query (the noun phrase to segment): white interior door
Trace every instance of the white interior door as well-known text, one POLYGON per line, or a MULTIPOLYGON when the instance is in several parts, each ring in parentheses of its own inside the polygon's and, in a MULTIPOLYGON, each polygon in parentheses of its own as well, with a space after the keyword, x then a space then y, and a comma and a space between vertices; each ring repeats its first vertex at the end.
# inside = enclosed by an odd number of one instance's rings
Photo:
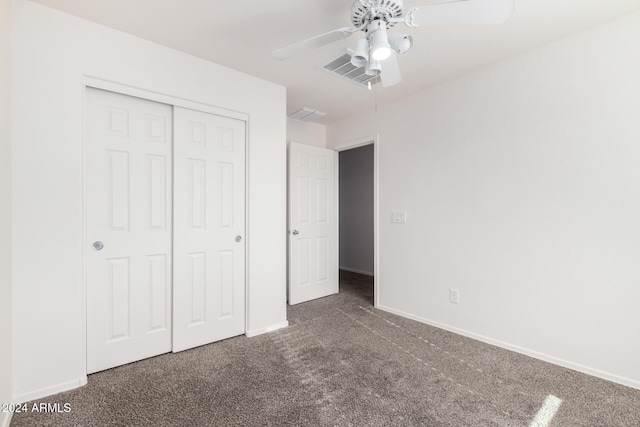
POLYGON ((86 115, 86 213, 87 321, 87 372, 91 373, 171 351, 171 246, 172 202, 171 191, 172 107, 166 105, 88 87, 86 115))
POLYGON ((173 351, 179 351, 245 333, 245 122, 192 110, 174 107, 175 141, 174 168, 174 323, 173 351))
POLYGON ((291 142, 289 146, 289 271, 288 298, 291 305, 330 295, 338 292, 338 263, 335 166, 337 154, 333 151, 291 142))

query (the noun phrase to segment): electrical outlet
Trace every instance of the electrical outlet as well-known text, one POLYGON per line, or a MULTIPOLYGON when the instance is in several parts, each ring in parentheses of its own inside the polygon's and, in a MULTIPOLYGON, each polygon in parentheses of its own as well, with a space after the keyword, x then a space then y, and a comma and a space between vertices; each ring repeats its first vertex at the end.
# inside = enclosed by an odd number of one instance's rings
POLYGON ((449 297, 450 303, 457 304, 459 304, 459 290, 455 289, 450 289, 449 292, 449 297))

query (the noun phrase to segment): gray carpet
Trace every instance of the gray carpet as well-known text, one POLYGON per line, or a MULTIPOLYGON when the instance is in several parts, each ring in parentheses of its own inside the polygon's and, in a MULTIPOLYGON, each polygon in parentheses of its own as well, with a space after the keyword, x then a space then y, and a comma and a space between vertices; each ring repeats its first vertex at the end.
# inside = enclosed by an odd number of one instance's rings
POLYGON ((168 354, 91 375, 87 386, 41 400, 46 403, 70 403, 71 413, 15 413, 11 426, 280 426, 530 426, 548 396, 552 395, 563 400, 550 426, 640 426, 640 391, 568 370, 374 309, 372 283, 368 277, 342 272, 340 294, 288 308, 290 327, 254 338, 239 337, 176 354, 168 354))

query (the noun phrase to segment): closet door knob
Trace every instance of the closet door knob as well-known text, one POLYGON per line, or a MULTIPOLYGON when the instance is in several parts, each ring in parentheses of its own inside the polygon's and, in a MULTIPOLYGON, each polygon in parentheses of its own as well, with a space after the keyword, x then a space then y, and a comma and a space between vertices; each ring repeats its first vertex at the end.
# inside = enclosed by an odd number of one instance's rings
POLYGON ((238 235, 235 237, 235 241, 237 242, 241 242, 242 238, 240 235, 238 235))
POLYGON ((103 249, 104 248, 104 244, 102 242, 98 241, 97 241, 92 244, 93 249, 99 251, 103 249))
POLYGON ((297 230, 293 230, 292 234, 294 235, 298 235, 299 233, 299 231, 297 230))

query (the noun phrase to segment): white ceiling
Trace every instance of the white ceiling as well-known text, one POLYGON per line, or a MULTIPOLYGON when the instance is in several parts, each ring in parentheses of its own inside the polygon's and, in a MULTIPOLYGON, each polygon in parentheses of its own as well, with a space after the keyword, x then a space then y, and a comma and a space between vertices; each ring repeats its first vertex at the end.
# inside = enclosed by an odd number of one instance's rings
MULTIPOLYGON (((414 38, 414 48, 398 58, 404 79, 399 85, 389 88, 377 87, 371 92, 356 84, 339 78, 322 69, 322 65, 339 56, 355 43, 357 35, 285 61, 278 61, 271 57, 271 50, 344 26, 350 26, 350 12, 352 0, 160 0, 33 0, 40 3, 125 32, 183 51, 287 87, 287 112, 306 106, 330 113, 320 123, 329 123, 374 107, 376 95, 378 104, 387 103, 490 64, 535 48, 585 29, 640 9, 640 0, 515 0, 515 12, 507 24, 492 26, 422 28, 411 29, 400 24, 389 31, 410 33, 414 38)), ((405 8, 439 2, 443 0, 405 0, 405 8)))

